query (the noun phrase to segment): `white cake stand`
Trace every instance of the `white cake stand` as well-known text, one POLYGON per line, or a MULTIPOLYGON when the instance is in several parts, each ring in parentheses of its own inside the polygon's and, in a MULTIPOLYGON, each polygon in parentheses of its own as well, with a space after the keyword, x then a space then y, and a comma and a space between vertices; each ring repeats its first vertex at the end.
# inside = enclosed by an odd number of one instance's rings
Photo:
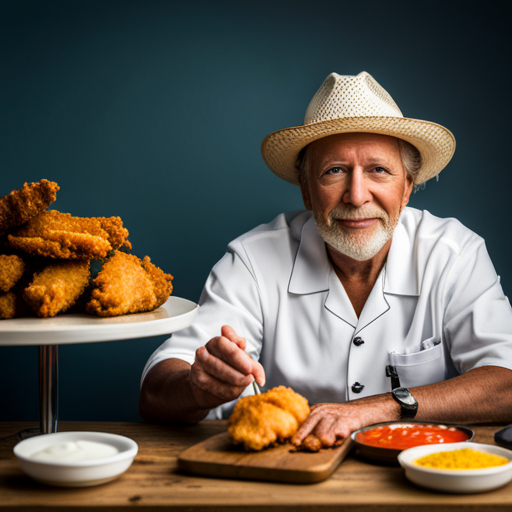
POLYGON ((172 333, 190 326, 196 317, 199 306, 193 302, 177 297, 170 297, 164 305, 152 312, 106 318, 102 318, 84 314, 65 314, 51 318, 19 318, 0 321, 0 346, 39 346, 39 407, 40 427, 42 434, 57 432, 58 408, 58 345, 69 344, 99 342, 148 337, 172 333))

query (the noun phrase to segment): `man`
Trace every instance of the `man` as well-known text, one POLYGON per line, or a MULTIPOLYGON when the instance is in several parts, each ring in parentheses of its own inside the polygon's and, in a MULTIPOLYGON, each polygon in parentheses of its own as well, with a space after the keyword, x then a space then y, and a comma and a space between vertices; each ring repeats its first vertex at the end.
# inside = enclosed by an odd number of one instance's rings
POLYGON ((201 309, 194 325, 165 342, 151 357, 144 371, 140 402, 140 415, 149 420, 196 422, 206 417, 227 417, 233 402, 243 393, 250 393, 252 379, 270 388, 284 383, 316 404, 295 438, 298 444, 311 432, 327 447, 365 425, 402 418, 459 422, 512 421, 512 313, 481 238, 453 219, 439 219, 426 212, 406 207, 413 187, 437 175, 449 162, 456 146, 451 132, 434 123, 404 118, 389 94, 365 71, 356 76, 329 75, 307 108, 304 126, 285 129, 270 134, 262 144, 263 159, 276 175, 299 186, 307 211, 282 214, 269 224, 260 226, 230 243, 225 257, 212 269, 200 301, 201 309))

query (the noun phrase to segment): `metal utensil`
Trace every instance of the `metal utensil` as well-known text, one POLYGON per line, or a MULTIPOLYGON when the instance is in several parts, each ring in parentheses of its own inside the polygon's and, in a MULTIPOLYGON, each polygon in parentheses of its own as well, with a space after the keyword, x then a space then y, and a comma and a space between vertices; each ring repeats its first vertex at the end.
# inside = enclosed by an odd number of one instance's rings
POLYGON ((258 384, 257 384, 256 380, 253 380, 252 384, 253 386, 254 394, 256 395, 261 394, 261 391, 258 384))

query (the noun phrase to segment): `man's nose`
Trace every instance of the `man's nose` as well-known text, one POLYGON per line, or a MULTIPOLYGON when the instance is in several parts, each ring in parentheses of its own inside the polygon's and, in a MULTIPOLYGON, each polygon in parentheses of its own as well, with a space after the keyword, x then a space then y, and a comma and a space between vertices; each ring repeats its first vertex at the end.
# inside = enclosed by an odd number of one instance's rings
POLYGON ((349 203, 356 207, 360 207, 371 200, 371 194, 364 176, 363 171, 355 169, 349 174, 349 178, 347 181, 347 189, 342 197, 345 203, 349 203))

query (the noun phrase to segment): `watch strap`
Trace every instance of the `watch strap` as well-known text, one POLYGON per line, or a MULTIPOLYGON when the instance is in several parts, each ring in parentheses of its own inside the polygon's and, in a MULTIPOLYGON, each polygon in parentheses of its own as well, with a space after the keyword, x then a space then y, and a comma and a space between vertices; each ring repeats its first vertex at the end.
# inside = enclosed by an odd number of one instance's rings
POLYGON ((401 403, 401 418, 404 419, 411 419, 415 417, 417 412, 417 407, 415 408, 410 408, 404 407, 401 403))
POLYGON ((401 409, 401 419, 411 419, 415 417, 418 409, 418 403, 408 389, 403 387, 392 389, 392 395, 396 402, 400 405, 401 409), (412 400, 413 400, 413 404, 408 404, 397 395, 397 391, 399 393, 407 393, 412 400))

